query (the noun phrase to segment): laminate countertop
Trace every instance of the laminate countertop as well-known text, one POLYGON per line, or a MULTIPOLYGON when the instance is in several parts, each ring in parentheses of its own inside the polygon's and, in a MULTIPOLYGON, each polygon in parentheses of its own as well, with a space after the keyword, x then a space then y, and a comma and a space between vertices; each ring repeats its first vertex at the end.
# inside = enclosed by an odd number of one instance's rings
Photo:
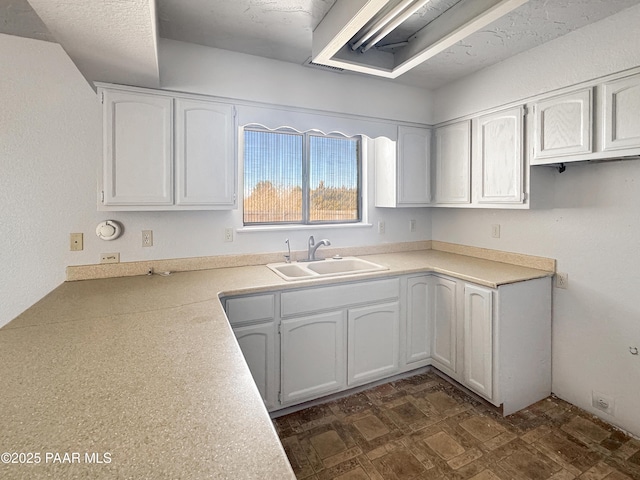
POLYGON ((0 479, 69 478, 291 479, 295 477, 220 304, 219 294, 238 294, 366 279, 389 275, 433 271, 491 287, 551 275, 552 272, 433 250, 369 255, 362 257, 389 267, 388 271, 328 279, 287 282, 264 266, 247 266, 175 273, 168 276, 153 275, 66 282, 0 330, 0 479))

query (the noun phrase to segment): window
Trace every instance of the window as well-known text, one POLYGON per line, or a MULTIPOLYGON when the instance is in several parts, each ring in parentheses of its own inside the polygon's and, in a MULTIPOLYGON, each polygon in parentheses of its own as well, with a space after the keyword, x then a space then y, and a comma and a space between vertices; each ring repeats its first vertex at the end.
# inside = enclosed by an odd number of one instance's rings
POLYGON ((244 204, 243 219, 245 225, 270 224, 312 224, 353 223, 361 221, 361 139, 357 137, 346 137, 297 132, 283 129, 275 131, 245 128, 244 135, 244 204))

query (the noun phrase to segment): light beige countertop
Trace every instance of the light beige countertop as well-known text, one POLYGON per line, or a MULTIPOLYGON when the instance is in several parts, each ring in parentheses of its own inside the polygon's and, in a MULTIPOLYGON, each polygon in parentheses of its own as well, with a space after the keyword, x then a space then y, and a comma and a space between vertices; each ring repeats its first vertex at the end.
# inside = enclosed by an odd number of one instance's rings
POLYGON ((66 282, 0 330, 0 453, 40 453, 40 464, 0 464, 0 479, 85 478, 291 479, 295 478, 218 299, 218 293, 237 294, 374 278, 387 275, 433 271, 491 287, 551 275, 548 271, 433 250, 368 255, 362 258, 390 267, 387 271, 327 279, 287 282, 264 266, 246 266, 176 273, 169 276, 138 276, 66 282), (94 463, 88 463, 85 454, 93 455, 94 463))

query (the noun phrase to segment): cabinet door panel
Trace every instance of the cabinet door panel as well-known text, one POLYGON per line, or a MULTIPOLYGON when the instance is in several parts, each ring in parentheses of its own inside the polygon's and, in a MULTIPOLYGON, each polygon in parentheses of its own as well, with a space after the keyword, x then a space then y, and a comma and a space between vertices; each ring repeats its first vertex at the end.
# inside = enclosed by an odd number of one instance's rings
POLYGON ((347 358, 348 368, 348 385, 353 385, 386 377, 398 371, 399 365, 398 355, 399 341, 399 302, 351 309, 348 312, 348 354, 347 358))
POLYGON ((438 128, 435 133, 436 151, 436 203, 470 203, 471 199, 470 192, 470 165, 471 161, 470 142, 470 121, 465 121, 438 128))
POLYGON ((433 282, 434 286, 432 319, 433 323, 433 339, 432 354, 433 358, 443 366, 454 372, 456 371, 456 357, 457 353, 456 344, 456 337, 457 333, 456 322, 457 318, 456 299, 456 282, 438 277, 434 277, 433 282))
POLYGON ((480 117, 477 121, 474 163, 474 184, 477 185, 475 197, 479 203, 521 203, 523 199, 523 111, 522 107, 518 107, 480 117))
POLYGON ((169 205, 173 204, 172 99, 168 97, 104 90, 104 205, 169 205))
POLYGON ((485 288, 469 285, 465 285, 464 339, 464 378, 466 386, 489 399, 492 399, 493 367, 493 341, 492 292, 485 288))
POLYGON ((536 159, 591 153, 592 149, 592 88, 563 95, 539 102, 534 105, 535 126, 534 157, 536 159))
POLYGON ((203 101, 190 100, 178 98, 176 102, 176 203, 180 205, 233 205, 235 193, 235 171, 233 106, 203 101))
POLYGON ((234 328, 234 332, 257 387, 268 409, 272 409, 276 407, 277 397, 277 390, 275 344, 276 340, 275 327, 275 322, 269 322, 261 324, 234 328))
POLYGON ((341 311, 281 321, 281 381, 282 403, 289 404, 319 397, 325 394, 341 390, 346 386, 345 370, 345 341, 346 331, 345 312, 341 311))
POLYGON ((605 122, 603 147, 605 151, 627 148, 640 148, 640 74, 632 77, 625 78, 604 84, 604 108, 605 122))
POLYGON ((407 282, 407 315, 406 338, 406 354, 405 361, 407 364, 428 359, 431 355, 430 315, 432 282, 430 276, 417 277, 409 278, 407 282))
POLYGON ((400 126, 398 130, 398 168, 399 172, 398 187, 398 204, 427 205, 430 201, 430 168, 431 130, 421 128, 400 126))

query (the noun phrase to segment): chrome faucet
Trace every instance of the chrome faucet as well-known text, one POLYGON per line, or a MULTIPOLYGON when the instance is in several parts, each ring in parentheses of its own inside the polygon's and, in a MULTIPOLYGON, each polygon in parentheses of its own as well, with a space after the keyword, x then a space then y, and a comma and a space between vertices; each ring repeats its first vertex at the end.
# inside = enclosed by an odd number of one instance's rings
POLYGON ((322 239, 316 244, 313 236, 310 236, 308 242, 308 256, 307 261, 315 261, 317 260, 315 256, 317 249, 323 245, 328 246, 332 245, 328 239, 322 239))

